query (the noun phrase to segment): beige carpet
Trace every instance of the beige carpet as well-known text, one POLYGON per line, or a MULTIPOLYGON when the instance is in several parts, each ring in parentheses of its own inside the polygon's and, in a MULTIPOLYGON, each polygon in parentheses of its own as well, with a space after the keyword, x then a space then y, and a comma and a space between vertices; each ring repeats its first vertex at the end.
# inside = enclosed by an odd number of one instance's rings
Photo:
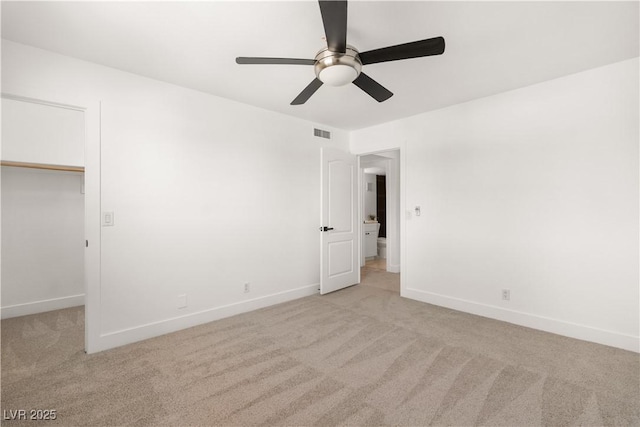
MULTIPOLYGON (((638 354, 536 331, 400 298, 397 293, 375 287, 358 285, 329 295, 309 297, 93 355, 83 354, 83 310, 76 308, 2 321, 2 411, 30 409, 56 409, 58 419, 37 425, 322 425, 507 425, 511 426, 640 425, 639 358, 638 354)), ((4 421, 3 425, 18 425, 24 422, 4 421)))
POLYGON ((400 274, 387 273, 386 268, 387 268, 385 259, 374 259, 366 262, 365 266, 361 270, 361 282, 363 285, 376 287, 382 289, 392 291, 398 294, 400 293, 400 274))

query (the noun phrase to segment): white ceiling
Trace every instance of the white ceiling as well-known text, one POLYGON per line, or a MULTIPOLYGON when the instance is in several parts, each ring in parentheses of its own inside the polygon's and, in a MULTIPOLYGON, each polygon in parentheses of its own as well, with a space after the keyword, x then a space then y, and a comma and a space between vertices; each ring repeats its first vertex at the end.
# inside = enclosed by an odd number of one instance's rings
POLYGON ((235 56, 262 56, 312 58, 324 44, 324 33, 318 5, 316 1, 163 2, 14 2, 2 1, 2 37, 7 39, 157 79, 342 129, 356 129, 479 98, 638 56, 639 52, 639 2, 519 2, 351 1, 348 10, 348 43, 363 51, 438 36, 446 38, 446 50, 444 55, 364 66, 364 71, 396 95, 380 104, 353 85, 336 88, 325 85, 303 106, 290 106, 290 101, 315 77, 312 66, 286 65, 236 65, 235 56))

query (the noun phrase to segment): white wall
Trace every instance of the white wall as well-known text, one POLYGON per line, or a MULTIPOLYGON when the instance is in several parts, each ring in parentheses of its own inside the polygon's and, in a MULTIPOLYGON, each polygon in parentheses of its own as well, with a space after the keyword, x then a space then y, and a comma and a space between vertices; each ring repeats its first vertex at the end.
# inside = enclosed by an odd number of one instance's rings
POLYGON ((83 260, 84 238, 82 173, 28 169, 2 166, 2 259, 1 282, 2 318, 24 315, 84 304, 83 260))
POLYGON ((401 196, 400 179, 401 175, 399 153, 394 151, 390 155, 388 162, 386 178, 386 189, 387 195, 386 200, 387 230, 386 228, 387 258, 387 271, 397 273, 401 272, 400 252, 401 236, 400 230, 401 218, 401 208, 400 204, 401 196))
POLYGON ((78 110, 30 102, 23 100, 2 98, 2 160, 31 163, 49 164, 71 166, 84 166, 84 113, 78 110))
POLYGON ((101 101, 101 210, 115 212, 115 226, 101 229, 100 341, 96 349, 107 348, 285 300, 316 293, 319 280, 320 147, 327 144, 348 150, 348 134, 332 128, 332 141, 313 137, 312 123, 175 86, 3 40, 2 92, 60 102, 78 95, 101 101), (179 296, 186 294, 188 307, 179 309, 179 296), (251 291, 244 294, 244 282, 251 282, 251 291))
POLYGON ((639 139, 638 58, 352 133, 351 150, 357 153, 403 147, 404 237, 402 292, 403 296, 574 337, 638 351, 639 321, 639 226, 638 143, 639 139), (501 289, 511 289, 511 301, 501 301, 501 289), (413 215, 413 208, 418 205, 423 209, 420 218, 413 215))
POLYGON ((365 220, 369 220, 371 214, 377 217, 377 187, 376 174, 364 173, 364 185, 363 189, 364 193, 364 202, 362 216, 365 220), (371 191, 367 190, 371 186, 371 191))

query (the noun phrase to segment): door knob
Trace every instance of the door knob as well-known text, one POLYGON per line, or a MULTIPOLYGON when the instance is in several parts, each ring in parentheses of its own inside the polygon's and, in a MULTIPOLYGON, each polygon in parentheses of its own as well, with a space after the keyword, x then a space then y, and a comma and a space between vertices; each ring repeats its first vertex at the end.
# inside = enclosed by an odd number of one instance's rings
POLYGON ((324 226, 322 227, 320 227, 320 231, 326 232, 327 231, 333 230, 335 228, 324 226))

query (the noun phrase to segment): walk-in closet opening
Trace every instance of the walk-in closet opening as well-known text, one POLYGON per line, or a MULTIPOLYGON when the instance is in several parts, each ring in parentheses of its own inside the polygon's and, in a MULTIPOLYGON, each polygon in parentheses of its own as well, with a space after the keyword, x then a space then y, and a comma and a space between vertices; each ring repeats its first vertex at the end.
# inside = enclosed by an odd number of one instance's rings
POLYGON ((62 328, 70 322, 84 323, 85 285, 84 252, 85 247, 84 152, 85 128, 83 111, 77 108, 2 94, 2 150, 1 183, 2 233, 1 237, 2 287, 2 319, 60 310, 48 325, 30 325, 34 328, 62 328))

